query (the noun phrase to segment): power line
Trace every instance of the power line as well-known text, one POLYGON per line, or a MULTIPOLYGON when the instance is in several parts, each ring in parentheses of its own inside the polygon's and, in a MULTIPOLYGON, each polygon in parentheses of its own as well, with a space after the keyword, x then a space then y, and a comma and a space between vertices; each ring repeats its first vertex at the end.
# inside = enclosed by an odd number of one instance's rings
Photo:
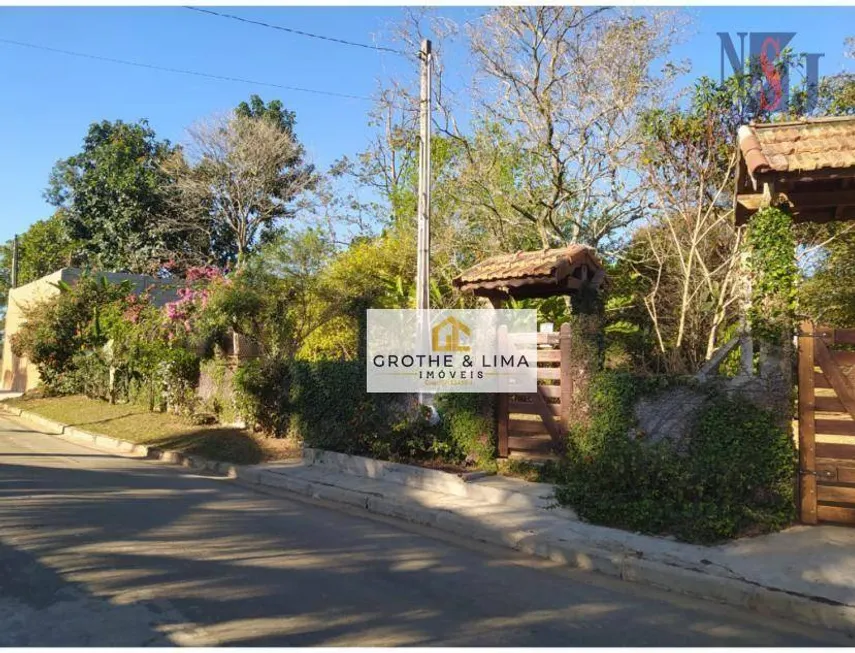
POLYGON ((407 56, 406 52, 388 47, 356 42, 311 33, 300 30, 272 24, 261 21, 253 20, 230 14, 222 13, 207 9, 189 6, 184 6, 185 9, 233 20, 299 35, 356 47, 392 53, 400 55, 407 56))
POLYGON ((370 97, 346 94, 337 92, 306 88, 221 75, 131 61, 97 55, 83 53, 35 44, 0 38, 0 43, 41 50, 77 57, 161 71, 195 76, 222 81, 236 82, 271 87, 287 90, 344 98, 371 101, 370 97))

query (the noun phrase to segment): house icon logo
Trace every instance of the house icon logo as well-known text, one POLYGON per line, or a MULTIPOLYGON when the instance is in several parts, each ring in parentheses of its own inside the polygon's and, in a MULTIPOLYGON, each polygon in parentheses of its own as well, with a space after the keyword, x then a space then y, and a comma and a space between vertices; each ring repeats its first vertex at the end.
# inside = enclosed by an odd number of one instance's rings
POLYGON ((431 332, 431 341, 432 351, 437 352, 466 352, 470 350, 469 340, 471 336, 471 331, 468 325, 452 316, 449 316, 432 327, 431 332))

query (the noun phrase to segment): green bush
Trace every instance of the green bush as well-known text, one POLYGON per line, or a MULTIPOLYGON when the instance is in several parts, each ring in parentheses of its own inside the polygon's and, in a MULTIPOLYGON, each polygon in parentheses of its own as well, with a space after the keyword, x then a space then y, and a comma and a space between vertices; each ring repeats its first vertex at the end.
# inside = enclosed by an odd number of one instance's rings
POLYGON ((270 360, 251 360, 241 363, 234 376, 234 386, 236 410, 252 428, 256 428, 275 437, 282 437, 286 435, 289 427, 290 407, 289 395, 291 379, 291 370, 288 361, 270 360))
POLYGON ((433 449, 448 458, 477 465, 480 469, 494 466, 497 444, 496 435, 495 403, 492 395, 487 395, 460 393, 439 394, 435 399, 435 405, 441 416, 440 430, 443 437, 438 439, 433 449))
POLYGON ((796 467, 796 454, 791 433, 780 425, 780 420, 768 411, 757 409, 745 400, 719 397, 701 412, 691 438, 688 455, 692 485, 695 489, 690 506, 701 515, 716 515, 721 537, 730 537, 748 529, 767 531, 783 528, 795 518, 794 482, 796 467))
POLYGON ((196 354, 181 348, 168 348, 163 350, 158 369, 158 375, 160 380, 164 398, 169 409, 178 414, 189 414, 193 412, 195 401, 195 389, 198 384, 200 369, 200 359, 196 354))
POLYGON ((493 402, 490 396, 462 394, 437 395, 436 404, 442 418, 436 427, 429 424, 427 410, 415 403, 415 396, 367 393, 364 362, 319 361, 315 362, 298 361, 293 364, 291 392, 292 426, 307 446, 395 461, 437 460, 448 463, 477 465, 482 468, 490 467, 495 458, 496 434, 493 402))
POLYGON ((111 400, 110 368, 106 361, 102 352, 95 350, 86 350, 75 354, 71 362, 71 370, 67 376, 68 381, 67 394, 76 393, 85 394, 88 398, 107 400, 111 400))
POLYGON ((670 385, 674 381, 603 372, 592 383, 592 419, 589 427, 572 433, 567 462, 556 494, 561 502, 571 505, 582 518, 595 523, 655 534, 672 534, 684 540, 704 543, 720 541, 746 533, 763 532, 781 528, 794 518, 795 453, 791 435, 780 426, 774 415, 747 402, 715 393, 701 410, 687 440, 686 451, 679 451, 667 441, 649 445, 631 437, 634 424, 633 407, 639 397, 670 385))

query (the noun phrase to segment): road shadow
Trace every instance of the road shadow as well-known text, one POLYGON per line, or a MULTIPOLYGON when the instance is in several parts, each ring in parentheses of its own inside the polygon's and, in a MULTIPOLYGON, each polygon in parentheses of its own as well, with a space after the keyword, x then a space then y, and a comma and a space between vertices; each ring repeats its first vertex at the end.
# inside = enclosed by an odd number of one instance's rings
MULTIPOLYGON (((585 581, 585 574, 560 573, 519 564, 518 557, 462 548, 396 526, 309 504, 256 494, 221 479, 206 479, 150 463, 117 458, 110 462, 92 460, 106 468, 85 470, 46 466, 0 464, 0 536, 10 566, 19 558, 23 576, 8 587, 0 580, 3 600, 29 595, 30 574, 54 573, 53 584, 68 583, 85 596, 103 597, 110 605, 139 609, 141 615, 162 614, 155 628, 176 644, 264 646, 385 645, 427 646, 740 645, 793 645, 817 643, 797 634, 758 628, 756 622, 709 610, 692 610, 668 601, 585 581)), ((111 645, 96 632, 90 644, 111 645)))
POLYGON ((69 582, 25 550, 0 543, 0 647, 25 647, 86 646, 94 644, 101 646, 168 646, 171 642, 158 628, 165 626, 167 631, 180 624, 171 623, 168 611, 154 612, 139 604, 114 605, 104 598, 94 596, 82 584, 69 582))

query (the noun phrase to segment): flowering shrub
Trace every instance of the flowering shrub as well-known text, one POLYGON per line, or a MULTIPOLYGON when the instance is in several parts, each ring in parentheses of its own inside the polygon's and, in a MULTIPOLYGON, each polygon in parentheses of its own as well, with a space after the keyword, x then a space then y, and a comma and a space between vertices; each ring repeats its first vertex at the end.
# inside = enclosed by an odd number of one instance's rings
POLYGON ((188 272, 188 285, 178 291, 179 298, 161 309, 154 304, 149 289, 140 294, 133 294, 131 283, 111 284, 104 278, 83 277, 73 286, 62 284, 58 295, 37 303, 26 310, 24 327, 11 338, 15 355, 28 357, 37 367, 46 390, 58 394, 84 393, 91 397, 117 401, 146 400, 151 410, 158 406, 179 413, 187 413, 193 407, 195 386, 199 375, 199 358, 194 352, 194 327, 204 312, 211 283, 224 282, 223 272, 216 268, 198 268, 188 272))
POLYGON ((12 350, 16 356, 28 358, 38 369, 43 385, 47 391, 59 393, 73 391, 73 383, 69 376, 74 370, 74 357, 80 352, 98 350, 107 343, 108 337, 105 332, 104 313, 129 293, 129 284, 111 284, 103 278, 84 276, 72 287, 66 284, 58 284, 59 294, 31 305, 24 310, 25 324, 11 339, 12 350))
MULTIPOLYGON (((189 334, 193 332, 194 322, 198 321, 206 307, 212 290, 211 285, 217 282, 225 282, 225 277, 223 271, 215 267, 188 268, 186 279, 186 285, 178 289, 178 299, 165 305, 165 315, 174 328, 183 329, 184 334, 189 334)), ((178 337, 178 333, 174 329, 170 331, 172 339, 178 337)))

